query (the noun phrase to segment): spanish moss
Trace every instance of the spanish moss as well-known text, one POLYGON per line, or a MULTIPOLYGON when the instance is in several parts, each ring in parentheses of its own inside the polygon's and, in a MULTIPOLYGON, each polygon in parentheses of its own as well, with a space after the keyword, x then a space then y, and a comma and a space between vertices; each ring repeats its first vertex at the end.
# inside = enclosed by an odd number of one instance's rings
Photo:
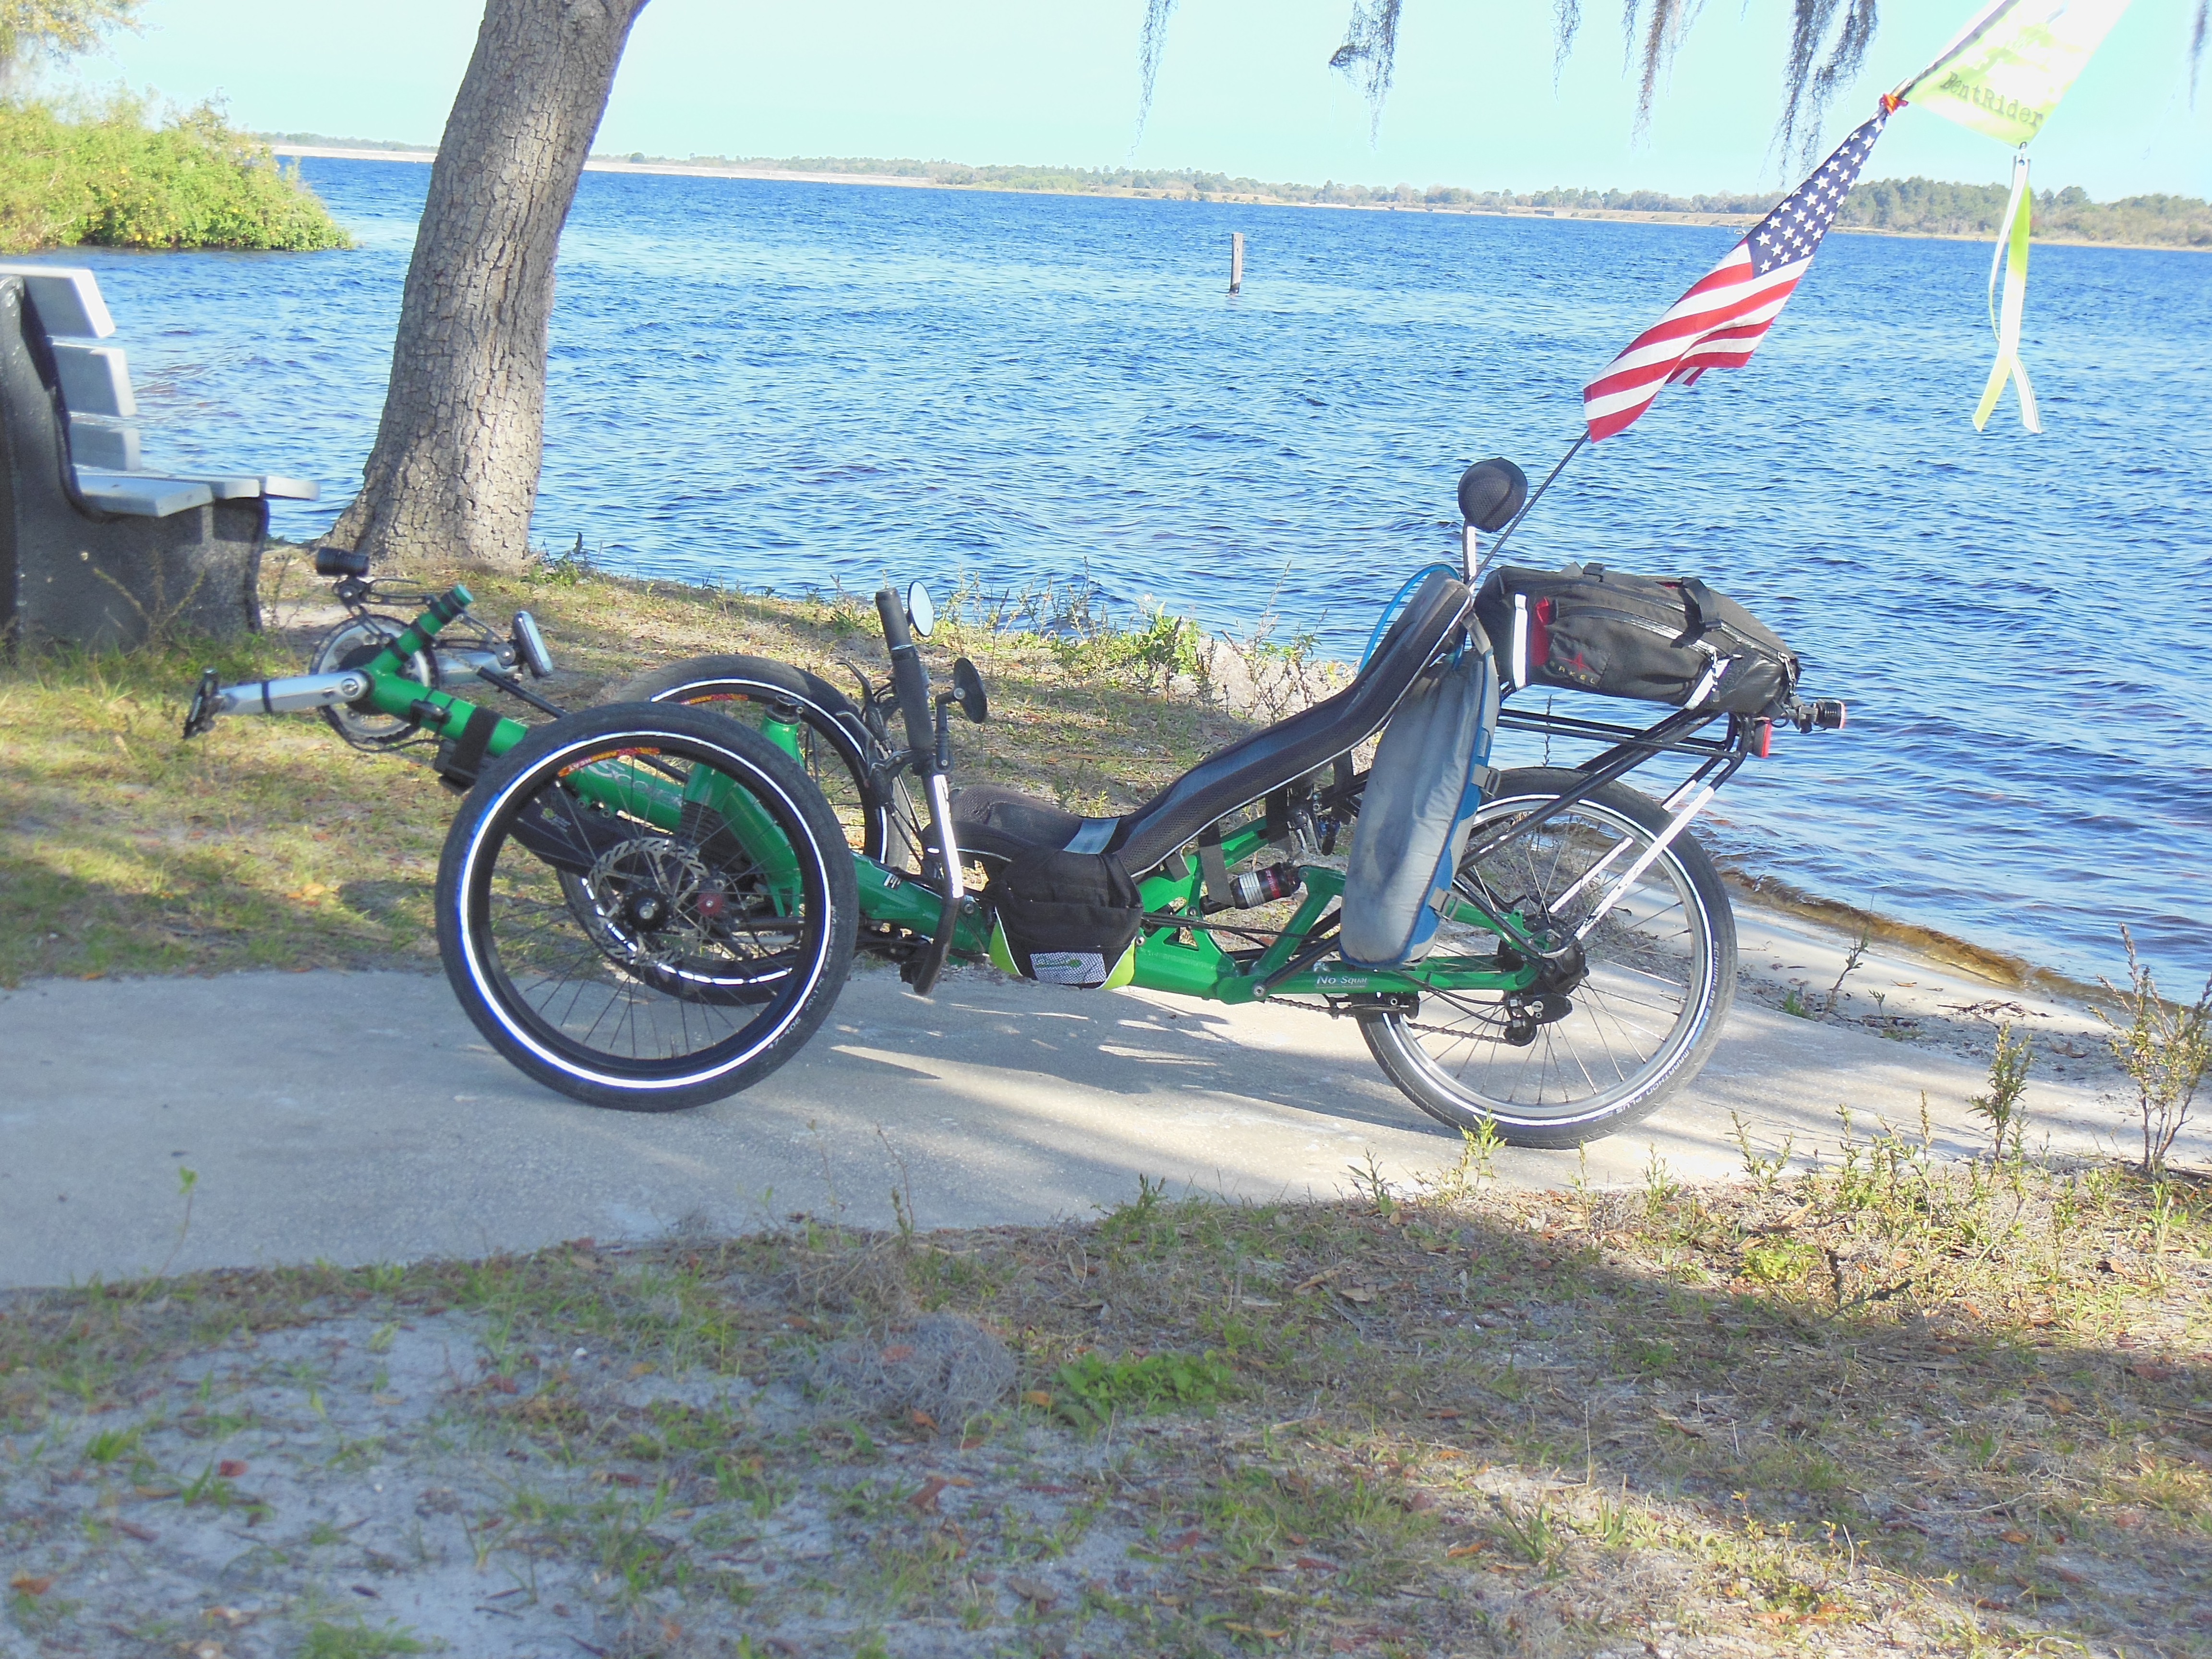
MULTIPOLYGON (((1784 72, 1783 106, 1777 122, 1776 143, 1786 162, 1793 150, 1807 161, 1817 155, 1822 121, 1832 100, 1860 73, 1878 28, 1878 0, 1790 0, 1791 32, 1784 72)), ((1370 109, 1370 138, 1378 136, 1382 107, 1392 83, 1403 0, 1354 0, 1344 40, 1328 59, 1332 67, 1357 76, 1370 109)), ((1631 65, 1640 71, 1636 118, 1639 131, 1651 117, 1661 78, 1676 46, 1701 11, 1703 0, 1623 0, 1623 39, 1631 65)), ((1139 49, 1140 94, 1138 128, 1139 138, 1152 104, 1169 20, 1177 0, 1147 0, 1139 49)), ((1582 0, 1553 0, 1555 91, 1582 23, 1582 0)), ((2194 107, 2202 65, 2212 36, 2212 0, 2197 0, 2189 46, 2190 99, 2194 107)))
POLYGON ((1784 71, 1784 106, 1777 123, 1776 143, 1786 162, 1794 148, 1807 162, 1817 155, 1822 118, 1836 92, 1858 73, 1878 24, 1876 0, 1794 0, 1791 38, 1784 71))
POLYGON ((1329 59, 1330 66, 1350 74, 1357 69, 1370 112, 1370 142, 1378 137, 1382 111, 1392 81, 1402 0, 1355 0, 1345 40, 1329 59))
POLYGON ((1574 39, 1579 28, 1581 19, 1580 0, 1555 0, 1555 30, 1554 91, 1558 91, 1574 39))
MULTIPOLYGON (((1686 0, 1650 0, 1650 14, 1640 30, 1641 72, 1637 107, 1637 127, 1639 132, 1648 125, 1654 105, 1659 80, 1689 20, 1686 0)), ((1643 0, 1625 0, 1623 32, 1632 41, 1636 37, 1643 0)))
POLYGON ((1139 51, 1140 92, 1135 136, 1131 150, 1140 142, 1154 96, 1158 76, 1164 52, 1168 22, 1176 0, 1146 0, 1146 9, 1140 34, 1139 51))
POLYGON ((2212 0, 2199 0, 2194 18, 2190 52, 2190 106, 2194 109, 2199 76, 2209 37, 2212 37, 2212 0))

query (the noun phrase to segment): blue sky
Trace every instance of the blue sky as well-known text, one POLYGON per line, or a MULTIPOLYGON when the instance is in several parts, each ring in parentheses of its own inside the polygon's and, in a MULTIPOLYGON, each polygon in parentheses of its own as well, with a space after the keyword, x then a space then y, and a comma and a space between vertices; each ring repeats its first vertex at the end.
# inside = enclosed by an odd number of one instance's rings
MULTIPOLYGON (((1200 167, 1270 179, 1529 188, 1555 184, 1641 186, 1685 193, 1789 183, 1771 149, 1788 0, 1709 6, 1683 46, 1648 132, 1638 133, 1617 10, 1589 0, 1581 38, 1554 90, 1549 6, 1524 0, 1407 0, 1398 82, 1374 143, 1363 99, 1325 60, 1341 37, 1349 0, 1184 0, 1174 18, 1152 118, 1133 152, 1139 0, 1066 7, 1021 0, 821 0, 803 8, 653 0, 634 34, 597 147, 661 154, 907 155, 969 161, 1200 167)), ((375 7, 302 5, 294 0, 148 0, 147 32, 86 69, 185 102, 220 92, 237 123, 257 129, 434 141, 468 57, 478 12, 468 0, 381 0, 375 7)), ((2150 190, 2212 196, 2212 65, 2192 110, 2185 65, 2189 0, 2136 0, 2033 148, 2038 185, 2082 184, 2100 199, 2150 190)), ((1901 0, 1887 9, 1867 76, 1831 109, 1830 141, 1866 114, 1876 92, 1920 66, 1965 19, 1972 0, 1901 0)), ((1893 123, 1869 172, 1997 181, 2008 173, 2003 147, 1923 113, 1893 123)))

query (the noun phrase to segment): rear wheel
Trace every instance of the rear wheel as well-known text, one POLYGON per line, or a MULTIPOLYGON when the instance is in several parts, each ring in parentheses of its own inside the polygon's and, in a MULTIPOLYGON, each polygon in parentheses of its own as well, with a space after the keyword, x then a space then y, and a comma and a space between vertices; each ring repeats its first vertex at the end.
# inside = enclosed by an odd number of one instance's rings
MULTIPOLYGON (((1418 1012, 1364 1012, 1361 1030, 1381 1067, 1425 1111, 1454 1127, 1473 1129, 1487 1118, 1509 1143, 1544 1148, 1578 1146, 1644 1119, 1702 1068, 1717 1041, 1735 988, 1736 940, 1729 898, 1709 856, 1686 830, 1657 853, 1580 941, 1579 962, 1568 958, 1555 986, 1511 998, 1495 993, 1423 992, 1418 1012)), ((1454 885, 1494 912, 1513 911, 1564 936, 1577 933, 1665 831, 1669 815, 1650 799, 1618 783, 1607 785, 1498 850, 1465 860, 1454 885)), ((1569 769, 1532 769, 1504 773, 1496 795, 1477 812, 1472 842, 1540 810, 1583 780, 1569 769)), ((1493 929, 1448 921, 1439 928, 1431 956, 1489 956, 1501 943, 1493 929)))
POLYGON ((722 1097, 757 1082, 799 1050, 834 1005, 849 968, 859 906, 851 857, 836 817, 796 763, 767 739, 711 712, 628 704, 590 710, 546 724, 487 769, 454 818, 441 857, 435 908, 441 954, 449 979, 474 1024, 504 1056, 531 1076, 591 1105, 635 1110, 671 1110, 722 1097), (700 797, 711 773, 743 792, 719 812, 700 797), (796 870, 777 872, 786 849, 796 870))

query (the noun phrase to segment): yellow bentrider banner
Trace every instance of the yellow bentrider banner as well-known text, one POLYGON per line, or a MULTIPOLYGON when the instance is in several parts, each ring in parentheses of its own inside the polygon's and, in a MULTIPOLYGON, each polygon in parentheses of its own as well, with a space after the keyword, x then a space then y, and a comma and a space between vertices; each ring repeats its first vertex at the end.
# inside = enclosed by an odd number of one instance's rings
POLYGON ((2010 144, 2024 144, 2034 137, 2130 0, 2001 0, 1979 15, 1926 71, 1900 91, 1907 102, 2010 144))

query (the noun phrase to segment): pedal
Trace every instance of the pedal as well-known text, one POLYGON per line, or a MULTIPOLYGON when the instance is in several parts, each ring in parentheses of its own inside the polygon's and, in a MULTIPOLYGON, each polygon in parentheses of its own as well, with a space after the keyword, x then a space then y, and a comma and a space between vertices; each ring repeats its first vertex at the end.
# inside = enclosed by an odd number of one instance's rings
POLYGON ((188 740, 211 729, 216 718, 216 702, 220 689, 220 680, 216 669, 210 667, 204 670, 188 708, 183 725, 182 738, 188 740))

